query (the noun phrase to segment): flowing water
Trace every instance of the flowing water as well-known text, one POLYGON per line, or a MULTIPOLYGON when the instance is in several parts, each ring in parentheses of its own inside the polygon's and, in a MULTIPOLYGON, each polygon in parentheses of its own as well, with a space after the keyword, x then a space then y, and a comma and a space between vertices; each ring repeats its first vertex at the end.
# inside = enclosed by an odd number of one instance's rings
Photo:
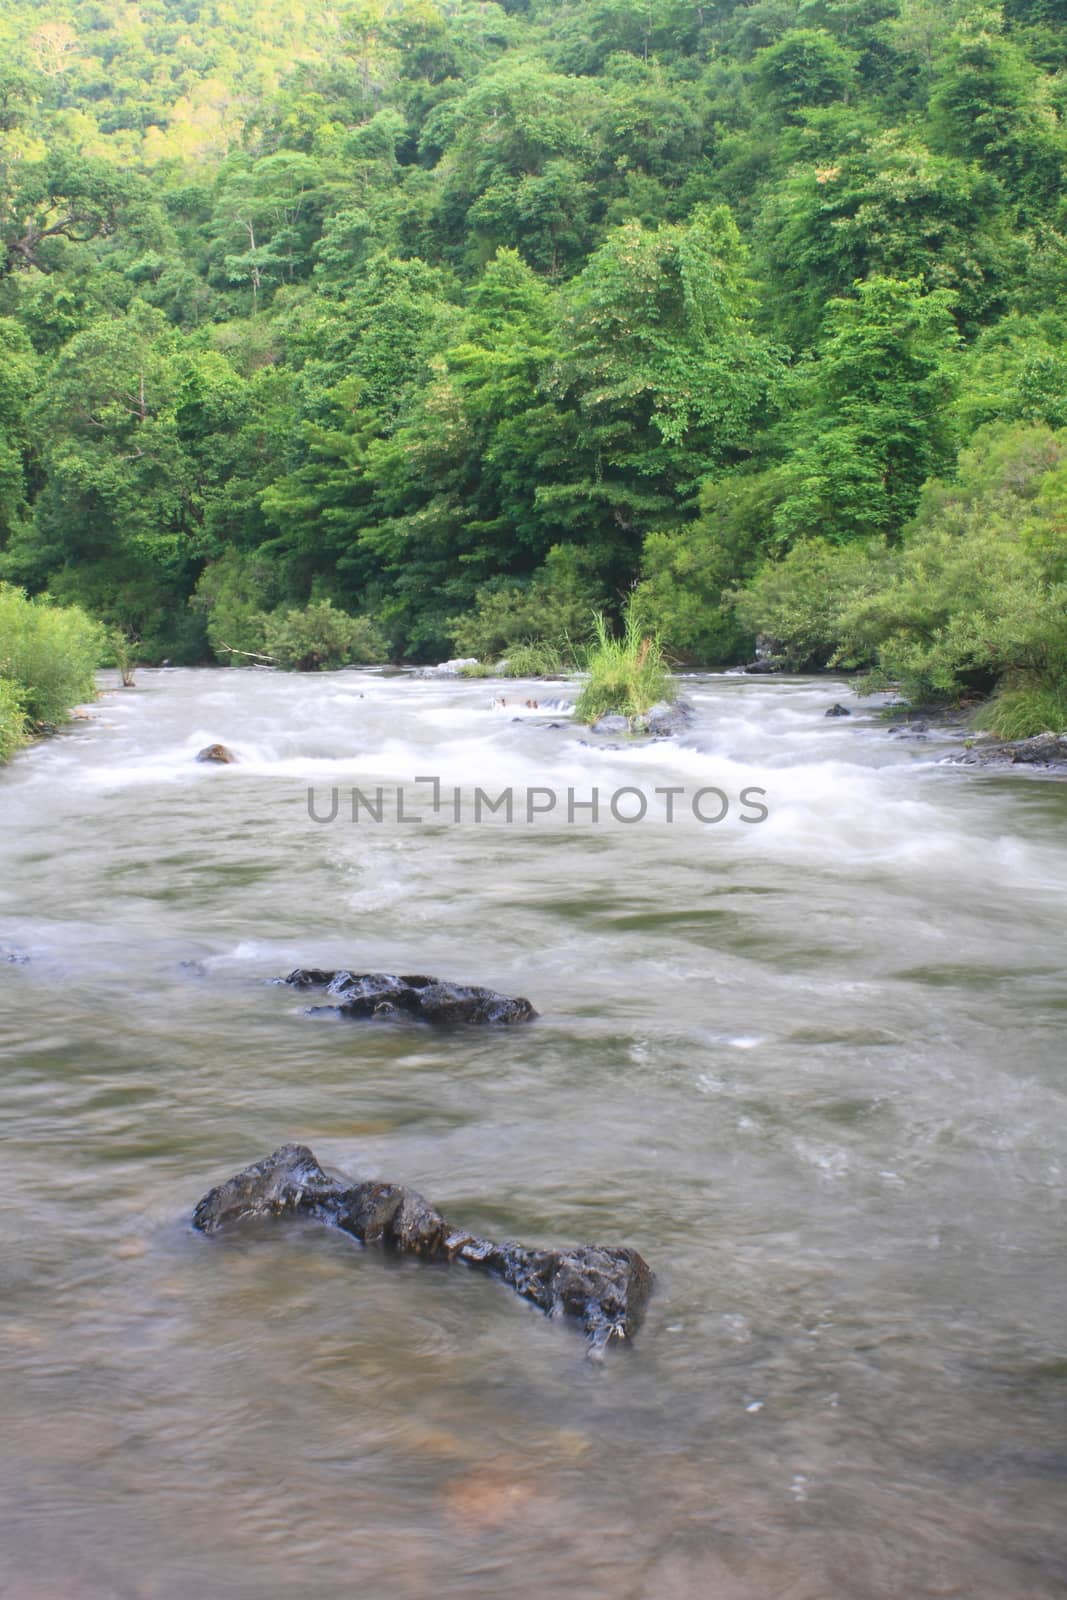
POLYGON ((278 1600, 332 1590, 379 1599, 779 1600, 1039 1600, 1067 1592, 1067 1297, 1064 1284, 1067 787, 938 766, 944 743, 900 738, 841 682, 695 677, 687 686, 699 714, 683 739, 637 748, 594 747, 520 702, 569 690, 350 672, 310 678, 257 672, 152 671, 100 700, 90 722, 21 756, 0 777, 0 1112, 6 1137, 2 1193, 0 1592, 7 1600, 278 1600), (529 1241, 635 1244, 657 1271, 658 1290, 637 1340, 590 1364, 579 1335, 469 1271, 390 1261, 314 1225, 265 1225, 206 1240, 188 1226, 204 1189, 286 1140, 302 1140, 335 1169, 410 1183, 471 1230, 529 1241), (531 997, 541 1018, 525 1028, 457 1033, 305 1016, 306 998, 267 982, 298 964, 428 972, 531 997), (511 787, 516 814, 470 815, 472 792, 511 787), (639 823, 564 810, 596 788, 639 823), (730 808, 719 824, 695 820, 691 796, 718 787, 730 808), (236 750, 237 766, 198 766, 194 753, 217 739, 236 750), (384 795, 381 822, 351 814, 351 788, 384 795), (558 792, 557 809, 524 820, 527 787, 558 792), (743 822, 740 791, 762 788, 767 820, 743 822), (669 824, 657 787, 682 789, 669 824), (427 776, 440 777, 442 810, 427 807, 427 776), (396 821, 396 786, 415 822, 396 821), (855 715, 824 718, 839 698, 855 715))

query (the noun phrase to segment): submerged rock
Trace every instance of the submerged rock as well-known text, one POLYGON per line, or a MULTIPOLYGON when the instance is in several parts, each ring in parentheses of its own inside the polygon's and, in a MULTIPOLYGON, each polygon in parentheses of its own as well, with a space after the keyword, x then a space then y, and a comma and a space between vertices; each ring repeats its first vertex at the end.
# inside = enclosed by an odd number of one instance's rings
POLYGON ((574 1318, 588 1337, 591 1353, 599 1354, 612 1338, 631 1338, 640 1324, 653 1286, 653 1273, 638 1252, 628 1247, 593 1245, 558 1250, 530 1248, 512 1242, 496 1243, 453 1227, 422 1195, 406 1187, 381 1181, 355 1182, 326 1174, 309 1148, 293 1144, 284 1146, 207 1193, 195 1207, 192 1226, 209 1235, 242 1220, 304 1215, 348 1233, 364 1244, 444 1262, 460 1261, 502 1280, 548 1315, 574 1318))
POLYGON ((836 703, 824 712, 826 718, 834 718, 847 717, 851 716, 851 712, 839 703, 836 703))
POLYGON ((309 1008, 312 1013, 327 1011, 354 1018, 386 1017, 399 1012, 440 1026, 465 1023, 505 1025, 531 1020, 538 1014, 526 998, 511 998, 486 988, 460 985, 425 975, 358 974, 347 970, 334 972, 317 969, 296 969, 282 981, 300 989, 323 988, 332 1001, 332 1005, 309 1008))
POLYGON ((235 764, 237 759, 233 753, 224 745, 216 743, 206 747, 197 753, 195 760, 202 763, 235 764))

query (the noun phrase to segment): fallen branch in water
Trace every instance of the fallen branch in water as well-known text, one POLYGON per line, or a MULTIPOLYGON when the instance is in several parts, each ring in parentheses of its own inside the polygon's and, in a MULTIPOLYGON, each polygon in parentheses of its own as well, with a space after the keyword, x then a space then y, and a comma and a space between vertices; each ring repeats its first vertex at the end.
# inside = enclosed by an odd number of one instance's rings
POLYGON ((272 662, 277 662, 278 657, 260 652, 252 652, 238 649, 230 646, 220 641, 218 648, 229 653, 272 662))

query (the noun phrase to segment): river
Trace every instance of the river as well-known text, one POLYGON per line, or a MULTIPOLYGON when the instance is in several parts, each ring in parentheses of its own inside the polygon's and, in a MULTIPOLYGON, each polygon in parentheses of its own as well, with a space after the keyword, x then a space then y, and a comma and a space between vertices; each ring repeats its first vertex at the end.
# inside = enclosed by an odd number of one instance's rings
POLYGON ((377 1600, 570 1600, 1042 1600, 1067 1593, 1067 1297, 1064 1272, 1067 786, 937 765, 944 741, 900 738, 843 681, 696 676, 686 683, 698 716, 681 740, 610 750, 543 723, 568 687, 426 680, 366 671, 307 677, 252 671, 156 670, 100 699, 90 720, 18 757, 0 776, 0 1111, 7 1140, 2 1176, 0 1592, 7 1600, 301 1600, 324 1586, 377 1600), (464 1227, 531 1243, 634 1244, 657 1272, 658 1288, 638 1338, 589 1363, 581 1336, 468 1270, 390 1261, 312 1224, 262 1226, 207 1240, 189 1229, 191 1207, 208 1187, 287 1140, 302 1140, 335 1169, 414 1185, 464 1227), (541 1017, 526 1027, 457 1033, 305 1016, 306 997, 268 982, 299 964, 440 975, 530 997, 541 1017), (471 815, 475 788, 514 791, 515 814, 471 815), (698 821, 692 796, 717 788, 728 801, 721 823, 698 821), (762 789, 765 821, 741 820, 740 790, 762 789), (196 751, 219 739, 239 764, 197 765, 196 751), (384 793, 381 823, 350 798, 384 793), (598 788, 600 819, 579 808, 598 788))

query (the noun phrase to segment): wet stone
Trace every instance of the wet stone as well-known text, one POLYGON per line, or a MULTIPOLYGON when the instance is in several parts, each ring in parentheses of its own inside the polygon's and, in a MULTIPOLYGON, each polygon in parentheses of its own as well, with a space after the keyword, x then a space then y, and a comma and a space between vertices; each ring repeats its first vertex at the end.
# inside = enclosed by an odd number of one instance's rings
POLYGON ((299 989, 323 989, 331 1004, 308 1008, 312 1014, 327 1011, 354 1019, 385 1018, 400 1014, 441 1026, 464 1024, 507 1025, 532 1020, 537 1014, 528 999, 508 997, 486 988, 456 984, 426 975, 361 974, 345 970, 334 972, 317 969, 295 969, 282 982, 299 989))
POLYGON ((303 1215, 344 1231, 366 1245, 443 1262, 460 1261, 503 1281, 547 1315, 572 1320, 585 1332, 591 1354, 598 1356, 613 1339, 630 1339, 641 1323, 653 1285, 653 1273, 638 1252, 628 1247, 586 1245, 556 1250, 531 1248, 512 1242, 497 1243, 453 1228, 427 1199, 406 1186, 380 1181, 357 1182, 327 1175, 308 1147, 294 1144, 284 1146, 207 1193, 194 1209, 193 1226, 208 1235, 243 1221, 303 1215))

